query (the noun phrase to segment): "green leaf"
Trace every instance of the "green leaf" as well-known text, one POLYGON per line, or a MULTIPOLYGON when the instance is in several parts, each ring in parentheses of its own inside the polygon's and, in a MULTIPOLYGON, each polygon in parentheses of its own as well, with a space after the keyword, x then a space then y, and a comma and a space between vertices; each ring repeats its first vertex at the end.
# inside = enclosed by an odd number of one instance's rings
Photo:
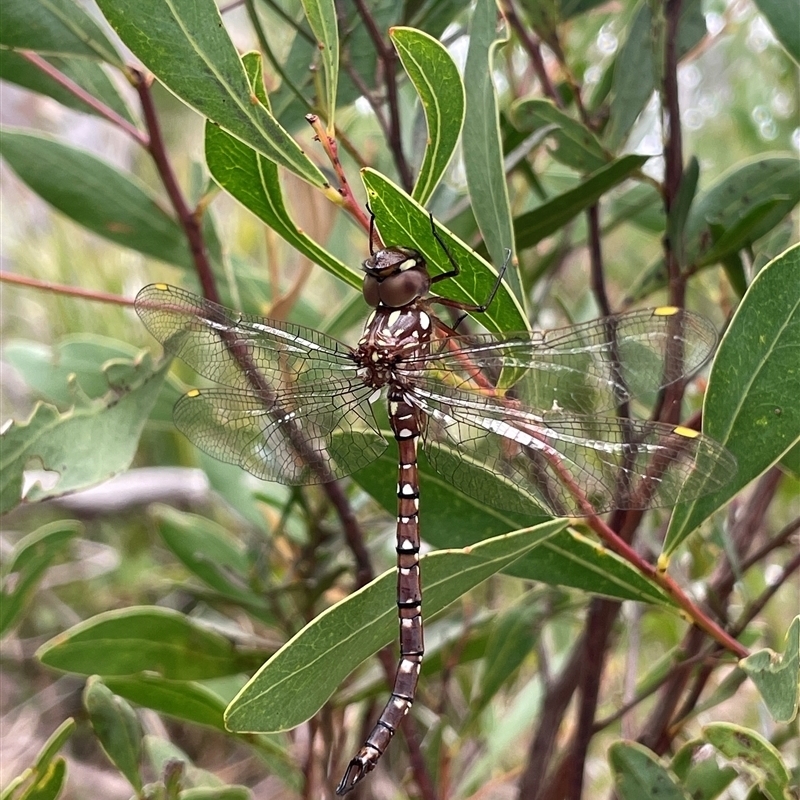
POLYGON ((243 786, 228 785, 223 787, 198 787, 192 788, 182 791, 179 795, 179 800, 252 800, 252 796, 251 792, 247 787, 243 786))
POLYGON ((481 676, 478 694, 470 699, 469 720, 475 720, 510 677, 520 666, 533 650, 539 634, 539 627, 536 623, 542 615, 542 609, 536 604, 527 603, 514 606, 500 615, 493 623, 485 649, 485 666, 481 676))
MULTIPOLYGON (((708 266, 719 261, 724 263, 738 251, 770 233, 791 211, 800 201, 800 164, 796 158, 783 156, 759 157, 736 165, 721 177, 707 190, 699 195, 690 210, 685 229, 686 259, 688 264, 708 266)), ((658 259, 645 270, 628 295, 627 302, 634 302, 666 285, 667 275, 663 259, 658 259)))
POLYGON ((66 760, 62 757, 57 757, 48 767, 46 771, 33 786, 29 787, 23 796, 22 800, 54 800, 60 795, 65 782, 67 773, 66 760))
POLYGON ((422 206, 430 199, 452 157, 463 125, 465 101, 464 88, 457 68, 446 48, 438 41, 423 31, 405 27, 395 27, 390 30, 390 35, 405 70, 418 93, 425 116, 428 132, 428 138, 422 163, 412 196, 422 206))
POLYGON ((595 205, 602 195, 628 178, 634 173, 648 160, 649 156, 626 155, 601 168, 584 179, 575 187, 543 203, 536 208, 515 218, 514 223, 517 246, 520 251, 534 246, 547 237, 552 235, 560 228, 590 206, 595 205))
POLYGON ((725 446, 738 459, 738 471, 734 479, 724 488, 675 509, 664 545, 664 554, 670 555, 693 530, 751 481, 779 460, 800 439, 800 405, 796 402, 800 389, 800 298, 797 291, 797 277, 800 272, 800 245, 795 245, 762 269, 751 284, 723 338, 712 368, 704 403, 703 420, 704 432, 725 446))
POLYGON ((298 251, 336 276, 355 288, 360 288, 363 276, 328 252, 297 227, 285 206, 276 165, 257 153, 247 145, 213 125, 206 123, 205 149, 208 168, 216 182, 298 251))
POLYGON ((642 800, 642 798, 659 798, 659 800, 690 800, 689 795, 681 789, 675 778, 668 769, 664 767, 654 753, 642 745, 635 742, 615 741, 609 749, 609 762, 614 774, 614 788, 619 800, 642 800))
POLYGON ((38 754, 33 767, 27 769, 20 775, 8 782, 0 793, 0 800, 28 800, 33 797, 39 800, 54 800, 59 795, 66 776, 66 761, 56 755, 76 729, 75 719, 68 718, 50 735, 38 754), (24 786, 23 794, 17 793, 24 786))
POLYGON ((311 184, 320 188, 328 186, 325 177, 252 92, 240 58, 226 31, 214 0, 98 0, 99 7, 125 44, 173 93, 208 119, 251 146, 275 163, 286 168, 311 184))
MULTIPOLYGON (((103 396, 108 390, 108 379, 105 371, 109 362, 135 359, 140 352, 138 348, 118 340, 91 334, 77 334, 65 337, 51 347, 40 343, 22 340, 11 340, 3 348, 2 353, 4 360, 15 368, 27 385, 41 398, 58 406, 63 410, 71 406, 75 399, 75 383, 81 392, 93 399, 103 396)), ((172 408, 182 393, 176 379, 167 374, 149 419, 172 425, 172 408)))
POLYGON ((144 354, 137 362, 111 362, 105 366, 109 390, 105 396, 91 401, 76 388, 74 408, 61 415, 54 406, 38 404, 28 422, 10 422, 0 435, 0 514, 9 510, 21 501, 26 470, 39 469, 57 474, 58 481, 47 489, 37 480, 25 495, 24 502, 37 502, 98 483, 126 469, 133 459, 142 429, 155 402, 169 366, 168 360, 154 371, 149 355, 144 354))
POLYGON ((98 25, 79 5, 71 0, 3 0, 2 21, 0 28, 0 45, 4 48, 27 49, 43 54, 70 56, 106 61, 122 68, 124 65, 114 47, 98 25))
MULTIPOLYGON (((207 121, 205 131, 205 149, 208 168, 216 182, 302 254, 354 287, 360 289, 364 274, 355 271, 316 243, 298 227, 286 209, 277 166, 244 143, 207 121)), ((256 53, 248 53, 242 59, 253 89, 264 105, 269 109, 269 102, 263 87, 261 57, 256 53)))
POLYGON ((761 14, 766 18, 776 37, 796 63, 800 66, 800 5, 794 2, 786 2, 786 0, 755 0, 755 4, 761 14))
POLYGON ((514 125, 521 131, 532 132, 544 127, 556 125, 556 129, 547 135, 556 145, 550 152, 554 159, 584 174, 592 172, 605 166, 611 159, 593 133, 584 125, 558 109, 551 101, 538 98, 518 100, 512 107, 511 114, 514 125))
POLYGON ((338 83, 339 61, 339 42, 336 12, 333 0, 301 0, 308 22, 317 41, 317 46, 321 54, 325 81, 325 91, 327 118, 327 131, 332 136, 334 131, 334 121, 338 83))
POLYGON ((135 712, 131 706, 123 699, 114 695, 97 676, 93 676, 87 682, 83 695, 83 702, 95 732, 105 753, 139 794, 143 785, 139 769, 142 755, 142 730, 135 712))
MULTIPOLYGON (((523 579, 571 587, 596 594, 663 605, 668 602, 662 592, 624 560, 607 550, 598 542, 570 530, 563 530, 550 537, 533 552, 523 556, 505 569, 504 573, 523 579)), ((467 547, 489 538, 548 519, 532 502, 529 514, 518 514, 488 506, 460 492, 432 469, 423 453, 419 456, 420 500, 425 520, 423 535, 425 541, 437 548, 467 547)), ((390 445, 379 458, 353 475, 353 479, 393 516, 396 512, 396 480, 398 459, 396 447, 390 437, 390 445)), ((481 469, 477 479, 492 482, 495 494, 509 491, 508 485, 481 469)), ((468 468, 468 462, 464 462, 462 468, 468 468)))
POLYGON ((231 538, 221 526, 199 515, 187 514, 159 504, 154 511, 162 538, 167 546, 184 564, 194 574, 207 585, 225 597, 241 604, 259 609, 267 608, 264 600, 252 591, 246 583, 251 566, 242 547, 231 538))
POLYGON ((712 723, 703 727, 702 732, 705 739, 727 758, 735 762, 740 762, 747 766, 747 771, 755 774, 759 785, 771 800, 788 800, 788 795, 783 792, 789 788, 790 774, 777 749, 766 739, 754 731, 731 723, 712 723))
MULTIPOLYGON (((491 261, 498 266, 506 262, 506 250, 516 251, 504 165, 496 93, 492 78, 494 53, 508 39, 495 39, 497 28, 497 6, 494 0, 476 0, 469 28, 469 48, 465 67, 466 111, 462 141, 464 163, 472 210, 479 227, 491 261)), ((522 291, 517 269, 511 269, 506 274, 506 280, 515 297, 521 301, 522 291)))
POLYGON ((789 723, 797 716, 800 690, 800 617, 795 617, 785 637, 785 649, 783 654, 779 654, 767 648, 754 653, 739 662, 740 668, 745 671, 758 689, 772 717, 778 722, 789 723))
MULTIPOLYGON (((82 112, 100 116, 98 111, 80 99, 21 55, 13 51, 0 49, 0 78, 23 87, 31 91, 51 97, 63 105, 82 112)), ((137 124, 128 106, 100 64, 83 58, 69 57, 60 58, 51 56, 45 59, 64 75, 132 124, 137 124)))
POLYGON ((696 266, 701 267, 717 263, 737 255, 739 251, 749 246, 763 234, 764 224, 767 220, 770 227, 785 216, 790 203, 794 205, 794 199, 780 195, 764 201, 747 210, 743 216, 717 238, 712 247, 696 262, 696 266))
MULTIPOLYGON (((618 150, 641 112, 645 107, 656 87, 656 75, 661 72, 662 53, 654 54, 654 42, 655 23, 650 2, 641 2, 637 13, 630 25, 628 35, 617 56, 614 67, 610 119, 604 133, 606 146, 614 153, 618 150)), ((678 30, 677 50, 679 59, 697 45, 706 34, 706 26, 700 0, 688 0, 682 4, 678 30)))
POLYGON ((142 673, 135 675, 104 678, 104 682, 112 692, 136 704, 179 719, 225 731, 223 716, 226 704, 221 697, 203 685, 193 682, 169 680, 153 673, 142 673))
POLYGON ((73 718, 66 718, 48 738, 37 756, 34 769, 40 772, 46 768, 76 730, 76 724, 73 718))
POLYGON ((714 264, 715 250, 719 250, 718 260, 732 251, 732 247, 721 248, 719 238, 713 235, 712 226, 716 225, 726 232, 725 237, 737 237, 730 244, 742 247, 762 237, 778 224, 800 201, 800 163, 795 157, 766 156, 738 164, 722 176, 705 192, 700 195, 690 212, 686 227, 686 237, 690 260, 702 264, 714 264))
POLYGON ((687 266, 686 255, 686 245, 684 235, 686 222, 696 191, 699 174, 699 162, 693 155, 682 174, 679 188, 667 219, 667 234, 676 254, 678 263, 683 270, 687 266))
POLYGON ((16 545, 3 575, 2 588, 0 592, 0 635, 4 635, 6 631, 18 621, 35 591, 38 584, 51 564, 64 552, 67 546, 82 527, 77 521, 64 520, 51 523, 42 527, 22 538, 16 545))
POLYGON ((123 676, 146 670, 155 672, 168 679, 179 680, 200 680, 243 672, 257 663, 257 655, 239 651, 224 637, 201 626, 184 615, 165 608, 141 606, 134 607, 102 613, 71 628, 48 642, 37 651, 37 656, 42 663, 55 669, 84 675, 123 676))
POLYGON ((121 171, 91 154, 64 144, 53 138, 4 127, 0 133, 0 151, 9 165, 30 188, 57 209, 81 225, 111 241, 179 266, 191 268, 193 263, 185 234, 176 221, 163 210, 156 199, 138 179, 121 171))
MULTIPOLYGON (((429 214, 407 194, 381 174, 368 168, 362 171, 362 178, 367 191, 370 207, 375 216, 380 234, 387 245, 412 246, 424 255, 433 275, 449 271, 453 267, 432 232, 429 214)), ((496 281, 497 271, 463 242, 436 222, 437 232, 461 270, 460 275, 437 286, 437 291, 444 296, 468 304, 479 305, 485 302, 496 281)), ((521 305, 503 282, 492 304, 485 313, 475 316, 488 330, 496 332, 527 329, 529 325, 521 305)))
MULTIPOLYGON (((229 729, 242 732, 285 730, 300 724, 319 710, 349 673, 368 657, 393 640, 397 631, 396 592, 396 571, 392 569, 318 616, 270 659, 236 697, 226 712, 226 724, 229 729)), ((564 526, 565 521, 552 521, 536 527, 494 538, 465 550, 438 551, 423 556, 420 561, 425 591, 424 612, 428 618, 469 590, 516 559, 564 526)))
POLYGON ((671 761, 670 768, 679 778, 684 789, 693 800, 715 800, 733 781, 737 776, 736 770, 729 766, 720 765, 715 757, 702 753, 707 744, 702 739, 694 739, 682 745, 671 761))

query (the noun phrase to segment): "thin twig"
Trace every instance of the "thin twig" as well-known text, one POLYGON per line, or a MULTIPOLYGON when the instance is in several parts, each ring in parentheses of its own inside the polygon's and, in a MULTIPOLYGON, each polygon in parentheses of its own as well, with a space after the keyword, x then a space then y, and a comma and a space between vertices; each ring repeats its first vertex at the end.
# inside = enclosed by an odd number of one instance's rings
POLYGON ((73 287, 41 280, 5 271, 0 271, 0 282, 19 285, 55 293, 60 295, 76 297, 87 300, 126 306, 134 306, 134 301, 120 296, 107 293, 73 287))
POLYGON ((370 221, 360 204, 356 200, 339 158, 336 140, 327 134, 317 115, 310 114, 305 117, 315 133, 315 138, 323 147, 339 180, 339 193, 344 201, 344 207, 359 223, 366 231, 370 231, 370 221))
POLYGON ((145 121, 149 134, 149 143, 147 148, 154 161, 163 184, 186 236, 197 273, 206 298, 216 303, 220 301, 202 230, 201 216, 191 210, 182 193, 167 153, 153 99, 151 89, 153 77, 137 69, 131 68, 134 81, 134 86, 139 96, 145 121))
POLYGON ((389 145, 403 186, 407 191, 411 191, 413 184, 413 178, 410 167, 403 153, 402 144, 399 107, 396 75, 397 71, 397 55, 393 47, 384 41, 376 22, 364 0, 354 0, 358 13, 365 25, 381 62, 383 71, 383 77, 386 87, 386 100, 389 110, 389 145))
POLYGON ((123 117, 89 93, 76 83, 62 73, 38 54, 27 50, 18 50, 20 55, 104 118, 121 129, 143 147, 147 148, 149 144, 147 136, 123 117))
POLYGON ((553 101, 558 108, 564 108, 563 100, 555 88, 546 70, 539 43, 531 34, 527 27, 521 21, 511 0, 501 0, 500 5, 501 12, 517 35, 523 47, 528 53, 535 72, 545 95, 553 101))

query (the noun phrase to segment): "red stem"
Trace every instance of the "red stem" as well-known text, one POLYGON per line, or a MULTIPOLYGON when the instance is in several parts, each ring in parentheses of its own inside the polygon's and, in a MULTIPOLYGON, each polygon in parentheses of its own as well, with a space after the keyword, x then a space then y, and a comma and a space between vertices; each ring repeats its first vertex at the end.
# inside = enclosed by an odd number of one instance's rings
POLYGON ((18 50, 20 55, 108 121, 120 128, 130 136, 140 145, 146 148, 150 145, 147 136, 115 111, 104 104, 73 81, 35 52, 24 50, 18 50))

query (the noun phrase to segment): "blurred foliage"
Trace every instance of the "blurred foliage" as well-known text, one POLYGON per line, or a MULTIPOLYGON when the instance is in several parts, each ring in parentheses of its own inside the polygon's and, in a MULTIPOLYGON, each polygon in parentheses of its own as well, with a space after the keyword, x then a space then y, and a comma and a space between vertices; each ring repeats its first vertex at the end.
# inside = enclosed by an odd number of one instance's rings
MULTIPOLYGON (((462 495, 421 461, 423 537, 438 548, 422 561, 431 585, 425 661, 413 718, 435 795, 409 781, 407 747, 394 741, 363 796, 433 798, 532 796, 524 777, 536 766, 539 797, 567 797, 559 773, 585 774, 584 795, 727 797, 789 798, 797 782, 797 578, 798 370, 800 123, 796 10, 775 0, 684 0, 675 40, 684 183, 669 186, 664 157, 675 145, 662 126, 670 3, 513 0, 477 2, 368 0, 363 4, 253 0, 239 3, 149 0, 4 0, 0 36, 2 213, 0 497, 2 508, 3 729, 0 739, 0 798, 221 798, 326 796, 387 692, 383 673, 368 656, 394 637, 394 495, 396 460, 391 450, 344 484, 378 579, 354 593, 352 553, 342 545, 341 520, 319 487, 283 487, 208 458, 173 430, 169 409, 194 375, 184 363, 158 365, 139 348, 157 349, 130 307, 92 300, 92 291, 127 299, 153 280, 201 291, 210 274, 228 306, 299 323, 353 343, 364 318, 359 263, 370 253, 363 207, 368 199, 386 242, 418 247, 438 274, 450 268, 429 227, 428 210, 463 271, 441 291, 462 300, 485 298, 505 248, 512 250, 511 271, 486 326, 494 331, 582 322, 604 313, 589 254, 598 245, 609 310, 681 301, 665 265, 677 253, 686 303, 726 333, 714 364, 686 388, 684 420, 704 404, 704 428, 736 453, 741 472, 727 490, 680 509, 667 529, 667 510, 650 511, 637 527, 637 548, 669 571, 752 651, 741 663, 693 636, 659 587, 584 534, 557 523, 497 511, 462 495), (538 766, 528 756, 531 737, 544 736, 557 681, 581 695, 575 662, 602 676, 590 747, 578 766, 559 759, 576 742, 568 737, 538 766), (599 651, 582 653, 603 598, 625 601, 599 651), (315 133, 334 136, 343 173, 337 175, 315 133), (204 277, 193 242, 204 244, 209 271, 204 277), (142 65, 156 76, 151 88, 141 78, 142 65), (587 220, 594 203, 600 236, 587 220)), ((576 729, 572 711, 561 711, 548 733, 576 729)))

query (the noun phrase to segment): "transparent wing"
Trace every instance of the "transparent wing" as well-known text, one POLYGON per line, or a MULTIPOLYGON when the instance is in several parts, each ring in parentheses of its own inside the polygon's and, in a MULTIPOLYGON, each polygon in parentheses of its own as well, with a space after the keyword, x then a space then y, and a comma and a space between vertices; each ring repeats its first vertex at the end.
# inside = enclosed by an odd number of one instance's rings
POLYGON ((560 410, 586 415, 608 410, 633 397, 641 397, 692 373, 705 362, 715 347, 717 336, 712 324, 700 315, 672 307, 629 312, 574 326, 542 332, 448 337, 437 343, 429 357, 404 362, 412 382, 429 391, 446 391, 442 386, 451 387, 453 399, 477 392, 492 394, 491 387, 498 386, 529 408, 545 411, 560 410))
POLYGON ((314 393, 285 391, 276 393, 269 401, 253 390, 230 391, 226 389, 193 390, 179 399, 174 410, 175 425, 195 444, 214 458, 240 466, 259 478, 291 485, 321 483, 348 475, 376 459, 386 447, 386 442, 376 427, 368 399, 373 390, 363 385, 356 391, 351 391, 347 381, 330 380, 315 389, 314 393))
POLYGON ((492 506, 528 513, 529 505, 518 492, 498 492, 495 481, 487 481, 480 470, 491 473, 533 498, 540 507, 557 516, 582 516, 611 510, 670 506, 715 490, 728 481, 737 468, 734 457, 714 440, 684 428, 649 422, 551 412, 538 416, 518 406, 507 407, 485 398, 476 400, 470 408, 454 403, 444 396, 411 389, 409 397, 428 414, 423 434, 423 448, 433 467, 463 492, 492 506))
POLYGON ((301 384, 320 385, 334 375, 339 379, 348 379, 351 387, 363 384, 356 376, 356 368, 347 346, 315 330, 288 323, 233 311, 182 289, 164 284, 152 284, 142 289, 136 297, 135 308, 146 327, 168 352, 182 359, 201 375, 223 385, 239 389, 268 386, 276 390, 301 384))

